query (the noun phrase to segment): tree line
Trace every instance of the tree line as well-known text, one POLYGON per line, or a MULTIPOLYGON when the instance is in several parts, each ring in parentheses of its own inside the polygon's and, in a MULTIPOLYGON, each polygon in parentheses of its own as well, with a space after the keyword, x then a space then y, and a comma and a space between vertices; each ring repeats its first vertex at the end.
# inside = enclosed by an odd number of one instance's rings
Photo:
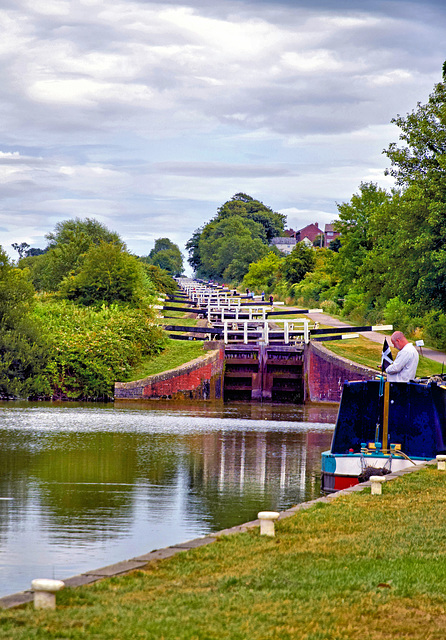
POLYGON ((339 243, 328 248, 314 249, 298 243, 289 256, 284 256, 268 246, 268 233, 283 234, 285 219, 249 196, 238 194, 221 208, 213 220, 194 233, 188 244, 190 263, 198 275, 223 280, 298 303, 311 304, 316 303, 329 311, 354 320, 375 322, 386 321, 415 336, 422 334, 441 348, 446 348, 446 62, 441 82, 436 84, 426 104, 418 103, 414 110, 404 116, 398 115, 391 121, 400 129, 398 142, 391 142, 383 152, 389 160, 389 167, 385 173, 396 180, 393 188, 385 189, 373 182, 363 182, 348 202, 338 204, 338 219, 334 221, 335 229, 340 232, 339 243), (261 218, 253 218, 261 210, 261 218))
POLYGON ((12 262, 4 249, 0 247, 0 398, 5 399, 20 397, 62 399, 107 399, 112 396, 114 381, 126 379, 133 367, 165 347, 165 339, 152 307, 160 293, 173 293, 177 286, 172 276, 183 273, 183 260, 179 248, 167 238, 159 238, 149 255, 140 257, 130 254, 119 236, 94 219, 76 219, 59 222, 53 231, 46 236, 48 243, 44 250, 33 249, 26 243, 14 243, 13 247, 20 254, 17 263, 12 262))

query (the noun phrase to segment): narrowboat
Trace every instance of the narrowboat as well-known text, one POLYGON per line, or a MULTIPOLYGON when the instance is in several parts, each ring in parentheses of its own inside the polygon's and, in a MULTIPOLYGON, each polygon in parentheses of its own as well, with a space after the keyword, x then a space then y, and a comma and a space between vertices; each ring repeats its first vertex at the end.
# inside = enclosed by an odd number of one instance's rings
POLYGON ((322 470, 321 487, 323 492, 334 492, 354 485, 366 480, 372 475, 388 474, 435 458, 437 454, 444 454, 446 450, 446 375, 407 382, 387 382, 383 378, 375 380, 347 382, 344 385, 330 451, 322 452, 322 470))

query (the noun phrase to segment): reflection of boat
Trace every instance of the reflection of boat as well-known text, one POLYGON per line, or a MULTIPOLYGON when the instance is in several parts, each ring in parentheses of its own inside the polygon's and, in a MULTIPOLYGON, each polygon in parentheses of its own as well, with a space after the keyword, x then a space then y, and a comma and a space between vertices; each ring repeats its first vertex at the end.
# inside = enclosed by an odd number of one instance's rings
POLYGON ((438 454, 446 452, 446 380, 439 375, 436 379, 398 383, 376 380, 345 383, 330 451, 322 453, 322 491, 331 492, 351 486, 374 475, 390 473, 434 458, 438 454))

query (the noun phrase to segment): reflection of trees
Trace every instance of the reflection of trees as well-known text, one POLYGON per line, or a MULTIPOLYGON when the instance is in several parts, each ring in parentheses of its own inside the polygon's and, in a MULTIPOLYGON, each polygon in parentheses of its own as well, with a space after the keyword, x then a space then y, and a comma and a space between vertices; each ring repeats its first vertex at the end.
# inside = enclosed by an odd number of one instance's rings
POLYGON ((62 528, 61 535, 65 535, 68 530, 88 530, 94 538, 102 531, 119 528, 120 521, 129 517, 132 510, 132 498, 136 469, 136 447, 135 436, 131 434, 108 433, 76 434, 59 434, 51 440, 50 446, 43 449, 36 458, 32 470, 32 475, 40 484, 40 500, 47 518, 52 520, 52 530, 54 534, 62 528))
MULTIPOLYGON (((213 531, 255 518, 260 509, 282 509, 319 493, 320 451, 329 448, 332 432, 259 431, 206 432, 191 434, 169 432, 75 431, 19 429, 0 429, 0 496, 15 498, 13 503, 2 502, 0 510, 0 534, 20 526, 20 520, 29 509, 44 522, 42 527, 53 538, 85 542, 125 535, 137 519, 151 521, 150 508, 154 508, 159 518, 169 520, 177 509, 186 514, 189 519, 207 522, 213 531), (186 478, 186 495, 183 499, 183 478, 186 478), (179 506, 179 497, 186 503, 179 506)), ((261 410, 250 408, 256 415, 274 419, 279 409, 270 406, 261 410)), ((295 420, 305 420, 301 409, 294 416, 295 420)))
POLYGON ((29 497, 29 489, 28 470, 31 466, 33 454, 32 450, 36 445, 35 438, 29 434, 5 430, 0 430, 0 497, 13 499, 13 502, 1 500, 0 509, 0 534, 2 539, 5 535, 17 505, 21 505, 23 511, 26 507, 29 497))
POLYGON ((217 530, 254 519, 260 509, 284 509, 292 505, 318 496, 320 491, 320 452, 328 448, 331 440, 331 432, 235 432, 215 433, 195 437, 202 442, 188 441, 191 448, 189 459, 190 492, 188 497, 189 505, 187 511, 197 512, 210 522, 212 529, 217 530))
MULTIPOLYGON (((13 497, 15 509, 24 510, 30 501, 38 501, 48 528, 53 536, 68 537, 78 537, 81 530, 83 540, 119 533, 126 533, 132 515, 135 490, 138 485, 146 485, 147 495, 155 488, 157 508, 162 511, 163 505, 168 503, 177 478, 179 453, 176 446, 177 436, 133 434, 116 432, 64 433, 49 434, 3 429, 0 433, 0 496, 13 497)), ((9 503, 3 501, 0 513, 0 532, 7 529, 10 514, 9 503)))

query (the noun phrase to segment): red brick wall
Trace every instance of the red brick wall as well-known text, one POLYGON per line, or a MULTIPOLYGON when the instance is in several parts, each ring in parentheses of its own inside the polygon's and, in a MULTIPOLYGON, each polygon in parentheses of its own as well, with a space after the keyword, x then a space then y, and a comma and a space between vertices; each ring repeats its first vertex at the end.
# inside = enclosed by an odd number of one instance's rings
POLYGON ((305 360, 305 372, 307 388, 307 400, 314 402, 340 402, 343 384, 345 381, 374 379, 378 372, 364 366, 359 365, 332 353, 321 344, 316 342, 311 342, 306 349, 305 360))
POLYGON ((217 351, 210 351, 205 355, 175 369, 151 376, 145 379, 133 382, 115 384, 115 400, 163 398, 164 399, 221 399, 221 381, 224 363, 224 350, 220 347, 217 351))

